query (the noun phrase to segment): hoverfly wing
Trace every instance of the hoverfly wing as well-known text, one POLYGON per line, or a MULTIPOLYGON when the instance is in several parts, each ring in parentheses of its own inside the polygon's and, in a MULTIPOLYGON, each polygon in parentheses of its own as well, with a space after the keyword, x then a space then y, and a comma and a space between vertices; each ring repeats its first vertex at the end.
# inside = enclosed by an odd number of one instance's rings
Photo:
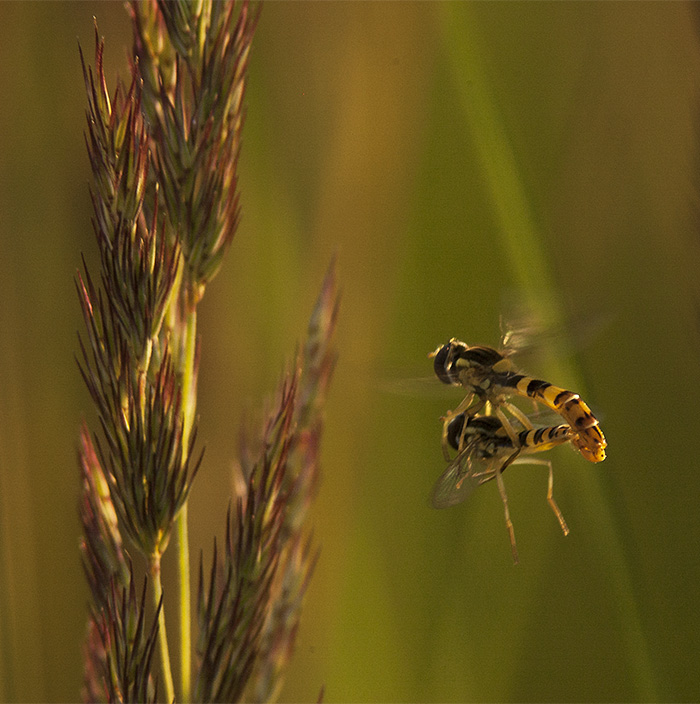
POLYGON ((469 447, 458 454, 435 483, 431 494, 430 503, 433 508, 440 509, 450 507, 466 500, 474 489, 480 485, 480 478, 475 476, 475 472, 483 461, 474 461, 471 456, 473 448, 469 447))
POLYGON ((574 350, 585 349, 607 329, 612 325, 617 315, 605 309, 592 311, 574 318, 556 315, 557 306, 551 301, 543 301, 539 312, 520 302, 518 298, 511 296, 502 301, 503 312, 499 317, 499 325, 501 333, 500 350, 507 357, 516 356, 517 365, 530 369, 532 363, 542 362, 539 358, 544 350, 556 349, 559 355, 570 356, 574 350))
POLYGON ((441 384, 436 384, 436 378, 434 374, 429 376, 388 378, 390 377, 385 377, 379 378, 376 383, 376 387, 379 392, 383 394, 389 394, 393 396, 402 396, 416 398, 450 399, 450 390, 441 384))

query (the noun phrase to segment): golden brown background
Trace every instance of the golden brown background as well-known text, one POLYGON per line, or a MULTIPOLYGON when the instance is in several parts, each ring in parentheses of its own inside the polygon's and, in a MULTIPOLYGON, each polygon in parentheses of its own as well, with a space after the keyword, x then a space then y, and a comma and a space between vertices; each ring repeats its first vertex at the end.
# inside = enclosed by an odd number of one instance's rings
MULTIPOLYGON (((341 354, 327 410, 323 481, 313 520, 322 550, 282 700, 313 701, 323 684, 326 701, 696 701, 700 695, 700 538, 699 191, 700 61, 697 7, 684 3, 269 3, 264 7, 252 55, 240 179, 244 217, 228 258, 201 305, 200 434, 208 448, 191 500, 193 556, 222 534, 240 422, 270 393, 301 336, 329 258, 337 251, 343 296, 338 338, 341 354), (502 302, 513 295, 550 297, 570 319, 605 321, 557 368, 528 370, 579 390, 600 417, 609 442, 609 458, 596 467, 563 448, 554 452, 556 496, 572 532, 564 539, 545 501, 546 473, 522 467, 506 478, 522 564, 513 567, 496 486, 483 487, 467 504, 438 513, 425 500, 442 467, 438 417, 459 398, 386 394, 386 378, 431 374, 427 352, 453 335, 474 343, 496 344, 502 302)), ((120 3, 0 3, 0 700, 71 701, 79 696, 87 594, 78 556, 76 444, 80 420, 94 417, 73 358, 81 319, 72 280, 82 254, 95 263, 83 130, 85 99, 76 40, 92 55, 94 14, 105 37, 108 79, 124 71, 131 28, 120 3)))

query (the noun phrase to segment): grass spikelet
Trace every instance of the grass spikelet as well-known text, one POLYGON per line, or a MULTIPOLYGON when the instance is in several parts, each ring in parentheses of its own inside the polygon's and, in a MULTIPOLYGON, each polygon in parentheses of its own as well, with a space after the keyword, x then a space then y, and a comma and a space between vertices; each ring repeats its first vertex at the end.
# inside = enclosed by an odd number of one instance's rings
POLYGON ((86 701, 131 702, 158 702, 157 684, 151 674, 151 665, 155 651, 158 632, 158 618, 163 603, 159 603, 154 618, 149 618, 146 613, 146 599, 147 585, 145 581, 139 599, 136 594, 132 573, 127 586, 119 586, 115 580, 110 581, 105 604, 98 610, 94 610, 91 617, 86 649, 86 671, 84 687, 84 697, 86 701))
POLYGON ((247 495, 238 498, 233 519, 229 510, 226 523, 226 542, 221 568, 217 569, 218 561, 215 550, 208 590, 204 586, 201 567, 198 605, 200 636, 198 651, 200 666, 195 692, 199 701, 236 701, 241 698, 260 652, 261 634, 270 600, 270 587, 279 559, 279 542, 283 524, 285 496, 282 490, 288 466, 287 462, 292 441, 292 424, 298 376, 294 375, 283 382, 274 411, 266 422, 262 438, 260 455, 246 481, 247 495))
POLYGON ((87 333, 79 337, 78 367, 98 413, 99 431, 81 435, 83 562, 93 598, 86 651, 85 696, 88 700, 155 701, 157 678, 167 700, 210 701, 269 700, 278 692, 298 627, 302 600, 317 555, 305 521, 318 479, 322 408, 336 356, 331 344, 338 304, 333 264, 329 269, 309 327, 308 339, 292 370, 281 382, 276 401, 257 441, 246 439, 242 491, 228 513, 223 551, 215 548, 207 581, 202 558, 198 598, 197 676, 193 687, 191 674, 190 593, 187 499, 202 460, 195 423, 199 344, 196 333, 197 305, 230 244, 239 220, 236 168, 241 139, 246 68, 257 16, 246 3, 148 1, 129 5, 134 29, 134 51, 128 88, 119 82, 110 96, 103 70, 104 45, 97 35, 94 70, 81 58, 88 99, 86 140, 92 171, 93 224, 100 256, 99 276, 91 276, 85 263, 75 282, 87 333), (170 603, 161 580, 161 560, 173 534, 177 536, 179 682, 174 681, 163 609, 170 603), (131 564, 140 555, 148 573, 140 600, 136 598, 131 564), (152 604, 146 609, 147 584, 152 604))
POLYGON ((217 3, 159 2, 131 3, 134 31, 134 54, 138 59, 144 81, 145 106, 155 142, 154 165, 166 212, 181 241, 186 264, 185 283, 192 304, 199 300, 207 282, 213 278, 232 239, 239 219, 239 203, 236 171, 244 117, 243 104, 248 57, 257 19, 247 3, 217 3))
POLYGON ((80 547, 84 570, 90 587, 94 604, 98 606, 104 605, 107 597, 106 587, 112 582, 124 586, 128 585, 129 573, 116 513, 110 494, 109 485, 94 449, 88 429, 84 426, 81 433, 80 459, 83 485, 80 512, 83 534, 80 547))
POLYGON ((338 308, 334 264, 330 265, 312 315, 306 342, 294 371, 281 381, 273 409, 265 421, 259 440, 244 436, 237 486, 241 487, 233 518, 227 515, 226 544, 222 561, 215 550, 207 587, 201 564, 198 603, 200 631, 197 697, 203 701, 271 701, 278 695, 286 666, 292 654, 302 608, 303 597, 318 556, 306 520, 309 505, 315 493, 319 475, 319 449, 322 427, 321 410, 336 358, 332 342, 338 308))
POLYGON ((299 381, 293 421, 293 434, 287 462, 287 469, 282 478, 282 493, 285 498, 281 515, 282 522, 278 546, 279 556, 273 578, 270 585, 269 606, 261 638, 261 653, 245 697, 251 701, 270 701, 278 696, 282 684, 284 670, 292 654, 302 609, 303 598, 319 554, 313 546, 312 534, 306 526, 309 507, 316 493, 320 470, 320 444, 323 427, 322 411, 338 353, 332 343, 340 301, 336 283, 335 264, 331 261, 310 319, 306 340, 299 361, 299 381))

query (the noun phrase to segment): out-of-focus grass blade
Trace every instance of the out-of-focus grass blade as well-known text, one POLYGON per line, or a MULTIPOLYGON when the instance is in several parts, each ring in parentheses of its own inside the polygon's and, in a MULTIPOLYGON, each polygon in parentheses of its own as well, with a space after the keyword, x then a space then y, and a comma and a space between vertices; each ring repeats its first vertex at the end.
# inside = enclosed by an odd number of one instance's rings
MULTIPOLYGON (((442 29, 457 92, 460 97, 466 127, 471 133, 502 238, 501 243, 518 288, 523 291, 524 304, 544 319, 558 325, 564 318, 557 302, 555 281, 547 255, 538 232, 510 141, 492 95, 481 61, 483 46, 477 29, 473 6, 468 3, 447 3, 442 6, 442 29)), ((657 700, 656 684, 632 584, 631 572, 609 506, 594 471, 582 476, 580 483, 580 501, 587 505, 592 524, 588 528, 594 532, 600 545, 600 555, 607 558, 607 572, 625 631, 630 666, 634 673, 640 699, 657 700)), ((573 370, 563 368, 554 348, 553 358, 547 362, 554 380, 561 377, 574 378, 573 370)), ((515 622, 512 610, 508 615, 508 628, 515 634, 529 617, 521 612, 522 625, 515 622)), ((508 678, 508 668, 517 668, 517 664, 501 658, 498 665, 501 676, 508 678)), ((576 389, 580 390, 582 385, 576 382, 576 389)))

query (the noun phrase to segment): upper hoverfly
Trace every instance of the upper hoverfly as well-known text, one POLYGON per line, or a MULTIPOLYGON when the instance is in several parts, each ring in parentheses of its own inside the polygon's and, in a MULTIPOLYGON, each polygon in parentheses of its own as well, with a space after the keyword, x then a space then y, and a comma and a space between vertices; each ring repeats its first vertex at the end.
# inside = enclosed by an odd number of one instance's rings
POLYGON ((432 491, 431 502, 434 508, 445 508, 464 501, 474 488, 496 478, 504 506, 505 518, 509 534, 514 562, 519 562, 513 526, 509 513, 508 501, 502 476, 503 471, 511 464, 537 464, 547 466, 549 470, 547 500, 556 516, 565 535, 570 531, 553 497, 553 475, 551 461, 520 456, 542 452, 575 439, 576 435, 569 425, 562 425, 523 430, 511 438, 500 419, 495 416, 472 416, 460 412, 446 423, 446 439, 449 446, 456 450, 457 454, 437 481, 432 491))
POLYGON ((505 354, 487 346, 471 346, 453 337, 449 342, 437 348, 430 356, 434 358, 434 370, 439 380, 446 384, 463 387, 466 391, 466 396, 456 409, 446 414, 443 432, 443 450, 447 459, 447 431, 449 422, 463 412, 474 418, 488 403, 511 440, 517 446, 518 436, 503 409, 507 411, 528 431, 534 427, 525 414, 516 406, 508 401, 506 397, 514 395, 535 400, 544 404, 559 414, 574 431, 570 441, 588 461, 599 462, 605 459, 606 440, 591 410, 577 394, 553 385, 548 382, 521 374, 505 354))

